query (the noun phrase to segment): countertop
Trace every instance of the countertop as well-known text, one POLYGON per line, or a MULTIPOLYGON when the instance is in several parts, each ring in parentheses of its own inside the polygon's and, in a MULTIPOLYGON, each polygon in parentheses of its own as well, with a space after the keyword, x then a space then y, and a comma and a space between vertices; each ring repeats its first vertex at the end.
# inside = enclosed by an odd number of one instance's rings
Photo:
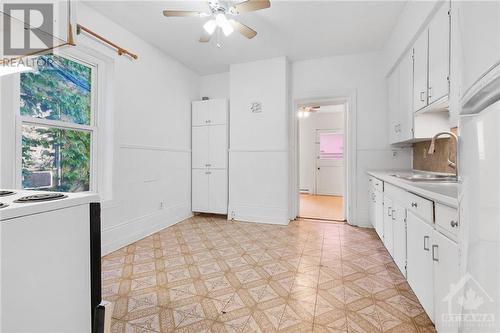
POLYGON ((453 183, 422 182, 415 182, 391 176, 395 174, 404 175, 409 175, 413 173, 411 170, 371 170, 366 173, 372 176, 383 181, 406 190, 413 193, 439 203, 456 208, 458 207, 458 183, 453 183))

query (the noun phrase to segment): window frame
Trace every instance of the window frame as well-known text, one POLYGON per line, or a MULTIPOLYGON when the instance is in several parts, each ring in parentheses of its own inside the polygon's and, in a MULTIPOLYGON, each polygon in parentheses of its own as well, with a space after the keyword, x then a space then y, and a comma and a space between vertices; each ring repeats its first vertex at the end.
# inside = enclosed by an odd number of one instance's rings
POLYGON ((59 56, 91 68, 91 82, 90 121, 89 125, 85 125, 57 120, 50 120, 20 115, 20 93, 21 75, 17 75, 13 83, 15 88, 13 89, 16 120, 16 152, 15 183, 17 188, 23 189, 22 178, 22 131, 23 125, 44 127, 82 131, 90 133, 91 142, 90 149, 90 169, 89 190, 82 193, 90 192, 97 193, 99 189, 98 161, 99 109, 99 97, 98 93, 99 85, 99 65, 81 53, 76 54, 73 52, 70 54, 63 51, 53 52, 54 55, 59 56))

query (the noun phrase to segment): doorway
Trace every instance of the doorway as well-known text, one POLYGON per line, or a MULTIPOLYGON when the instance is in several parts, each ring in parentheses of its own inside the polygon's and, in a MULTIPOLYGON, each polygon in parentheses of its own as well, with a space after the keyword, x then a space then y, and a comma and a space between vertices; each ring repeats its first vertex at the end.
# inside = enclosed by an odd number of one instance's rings
POLYGON ((344 196, 346 187, 345 152, 345 119, 346 103, 337 103, 335 104, 319 104, 309 103, 298 107, 297 114, 299 121, 298 139, 299 149, 299 217, 305 219, 312 219, 332 221, 346 221, 344 196))

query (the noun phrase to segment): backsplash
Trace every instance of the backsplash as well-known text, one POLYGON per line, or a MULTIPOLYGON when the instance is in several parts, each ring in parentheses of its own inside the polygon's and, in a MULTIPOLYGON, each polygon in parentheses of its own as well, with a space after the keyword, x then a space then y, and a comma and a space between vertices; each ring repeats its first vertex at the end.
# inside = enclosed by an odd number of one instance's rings
MULTIPOLYGON (((428 151, 431 141, 418 142, 413 144, 413 169, 425 171, 449 173, 455 173, 455 169, 448 166, 448 157, 453 161, 456 161, 456 146, 454 140, 451 138, 444 137, 436 140, 435 151, 432 155, 428 154, 428 151)), ((457 129, 455 127, 451 132, 457 133, 457 129)))

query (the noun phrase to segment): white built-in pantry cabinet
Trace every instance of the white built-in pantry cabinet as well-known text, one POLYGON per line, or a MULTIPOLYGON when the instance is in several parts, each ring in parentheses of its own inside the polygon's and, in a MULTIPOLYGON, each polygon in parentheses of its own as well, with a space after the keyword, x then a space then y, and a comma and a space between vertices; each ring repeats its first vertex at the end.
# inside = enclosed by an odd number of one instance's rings
POLYGON ((387 79, 388 90, 389 140, 391 144, 417 141, 430 138, 439 131, 450 130, 449 122, 448 101, 450 82, 450 29, 451 19, 449 2, 444 2, 433 16, 430 22, 420 33, 411 47, 401 57, 387 79))
POLYGON ((222 214, 227 214, 228 190, 228 174, 227 170, 228 162, 228 103, 226 99, 213 99, 215 100, 198 101, 192 102, 192 211, 199 212, 222 214))

